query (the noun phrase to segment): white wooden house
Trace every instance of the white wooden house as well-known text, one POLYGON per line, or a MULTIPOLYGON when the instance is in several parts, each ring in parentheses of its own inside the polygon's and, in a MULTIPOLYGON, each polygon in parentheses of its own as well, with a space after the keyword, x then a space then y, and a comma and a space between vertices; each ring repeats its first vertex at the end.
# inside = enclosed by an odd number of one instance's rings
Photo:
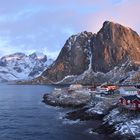
POLYGON ((134 87, 128 87, 130 86, 126 87, 121 87, 119 88, 120 94, 125 95, 134 95, 138 94, 139 89, 138 89, 134 87))

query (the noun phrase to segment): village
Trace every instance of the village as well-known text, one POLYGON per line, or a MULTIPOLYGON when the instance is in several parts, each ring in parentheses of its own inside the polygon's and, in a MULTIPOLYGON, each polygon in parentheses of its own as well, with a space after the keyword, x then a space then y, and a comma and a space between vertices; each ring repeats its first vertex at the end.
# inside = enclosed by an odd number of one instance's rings
MULTIPOLYGON (((124 86, 120 87, 113 85, 104 85, 100 87, 95 88, 97 89, 95 90, 100 92, 99 93, 100 94, 105 96, 109 96, 107 97, 114 95, 115 97, 116 93, 119 97, 118 104, 119 106, 129 110, 139 111, 140 109, 140 89, 137 88, 133 86, 124 86)), ((97 93, 98 93, 98 92, 95 92, 97 93)))
MULTIPOLYGON (((79 93, 83 93, 83 91, 86 95, 87 93, 91 94, 92 98, 98 97, 96 98, 112 99, 118 99, 116 100, 115 100, 117 105, 122 108, 132 111, 140 111, 140 89, 139 89, 134 86, 120 86, 112 84, 104 84, 100 86, 94 87, 96 86, 83 86, 80 84, 73 84, 75 85, 70 85, 70 86, 67 90, 69 94, 73 92, 79 93)), ((57 90, 62 90, 60 89, 54 89, 57 90)))
MULTIPOLYGON (((66 115, 66 118, 74 120, 80 119, 82 121, 90 119, 97 119, 101 118, 103 121, 103 130, 106 126, 110 127, 114 127, 111 129, 116 130, 112 133, 122 135, 125 137, 140 137, 140 118, 140 89, 139 89, 134 86, 120 86, 108 83, 96 87, 94 86, 84 86, 80 84, 73 84, 66 88, 55 88, 51 95, 50 93, 44 95, 44 99, 43 101, 47 104, 55 106, 67 107, 78 108, 82 108, 79 112, 79 109, 73 112, 68 113, 68 115, 66 115)), ((92 130, 95 131, 97 130, 92 130)), ((98 132, 101 133, 103 132, 98 132)))

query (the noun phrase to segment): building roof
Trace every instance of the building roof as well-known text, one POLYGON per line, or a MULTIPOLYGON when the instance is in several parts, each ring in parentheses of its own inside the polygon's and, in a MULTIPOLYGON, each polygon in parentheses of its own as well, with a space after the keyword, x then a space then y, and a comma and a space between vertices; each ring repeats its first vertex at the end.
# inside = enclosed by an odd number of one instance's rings
POLYGON ((133 87, 128 87, 130 86, 126 87, 120 87, 126 91, 138 91, 138 89, 137 88, 132 86, 133 87))
POLYGON ((81 89, 83 86, 80 84, 73 84, 71 85, 70 85, 69 89, 72 90, 81 89))
POLYGON ((139 97, 136 95, 131 95, 127 96, 123 96, 120 98, 124 98, 123 99, 132 101, 137 99, 138 100, 140 101, 140 97, 139 97))

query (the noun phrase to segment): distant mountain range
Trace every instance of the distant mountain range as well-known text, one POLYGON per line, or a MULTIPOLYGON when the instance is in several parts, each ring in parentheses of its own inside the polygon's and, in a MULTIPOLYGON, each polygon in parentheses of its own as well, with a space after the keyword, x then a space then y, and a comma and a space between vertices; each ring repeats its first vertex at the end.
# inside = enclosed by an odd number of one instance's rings
POLYGON ((55 84, 59 83, 63 84, 80 83, 85 84, 100 83, 107 82, 120 83, 128 81, 134 79, 139 79, 140 73, 140 38, 138 34, 130 28, 122 26, 120 24, 108 21, 105 21, 101 29, 95 34, 85 31, 75 35, 73 35, 67 40, 58 57, 51 66, 47 69, 38 77, 28 82, 31 83, 55 83, 55 84))
POLYGON ((41 53, 33 53, 29 55, 27 55, 23 53, 15 53, 13 54, 7 55, 0 58, 0 82, 5 82, 15 80, 28 80, 34 78, 38 76, 49 66, 53 63, 53 59, 48 59, 47 56, 41 53))

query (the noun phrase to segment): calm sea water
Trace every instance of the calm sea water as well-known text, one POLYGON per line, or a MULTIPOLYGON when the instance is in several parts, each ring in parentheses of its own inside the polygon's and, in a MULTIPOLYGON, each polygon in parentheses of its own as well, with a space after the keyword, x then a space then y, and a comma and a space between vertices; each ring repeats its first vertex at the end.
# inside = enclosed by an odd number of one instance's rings
POLYGON ((67 120, 62 119, 64 114, 70 110, 61 108, 53 107, 48 106, 43 103, 42 102, 42 97, 44 93, 52 91, 54 87, 49 86, 25 85, 12 85, 0 84, 0 140, 94 140, 99 140, 108 139, 108 138, 102 135, 94 134, 90 134, 89 131, 90 128, 95 128, 101 123, 97 121, 95 121, 75 122, 67 120))

